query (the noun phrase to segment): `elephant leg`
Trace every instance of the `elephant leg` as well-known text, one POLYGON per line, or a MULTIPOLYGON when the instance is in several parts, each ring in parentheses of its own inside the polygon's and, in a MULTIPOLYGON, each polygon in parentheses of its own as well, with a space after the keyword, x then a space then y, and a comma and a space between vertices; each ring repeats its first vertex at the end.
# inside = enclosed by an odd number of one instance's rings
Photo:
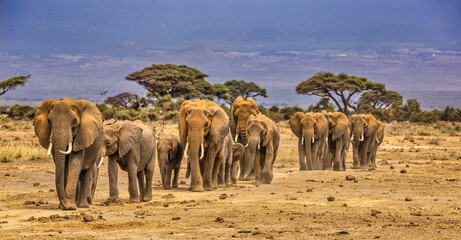
POLYGON ((238 177, 237 179, 237 177, 240 165, 240 164, 236 162, 232 162, 231 167, 232 165, 231 170, 231 180, 232 184, 236 184, 237 182, 238 177))
POLYGON ((272 171, 272 166, 274 155, 274 150, 272 146, 272 144, 268 144, 268 145, 265 150, 266 150, 265 155, 264 162, 264 166, 262 172, 262 179, 266 184, 270 184, 272 180, 273 176, 272 171))
POLYGON ((169 163, 171 164, 167 164, 166 168, 165 179, 164 185, 164 189, 171 189, 171 177, 173 170, 173 164, 169 163))
POLYGON ((68 170, 67 179, 67 183, 65 186, 65 197, 62 202, 62 206, 64 210, 75 210, 77 207, 75 199, 76 199, 76 190, 82 166, 82 159, 84 155, 84 151, 80 151, 79 153, 74 153, 69 156, 68 170))
POLYGON ((164 164, 160 164, 160 161, 159 164, 159 169, 161 177, 162 185, 165 190, 166 188, 166 183, 165 179, 166 171, 166 163, 164 164))
POLYGON ((365 138, 362 145, 361 159, 361 168, 366 168, 367 164, 368 154, 368 150, 370 142, 370 138, 365 138))
POLYGON ((300 171, 304 171, 308 170, 306 163, 306 158, 303 145, 302 144, 302 138, 299 138, 298 141, 298 149, 299 161, 300 171))
POLYGON ((131 160, 133 161, 128 161, 127 165, 128 179, 128 189, 130 197, 129 200, 131 202, 139 202, 138 188, 137 185, 137 173, 138 173, 136 164, 134 160, 132 158, 131 160))
POLYGON ((260 157, 259 150, 256 150, 254 162, 254 166, 255 180, 255 184, 257 185, 262 184, 261 175, 261 161, 260 157))
POLYGON ((210 150, 210 153, 205 156, 204 168, 203 179, 203 187, 205 191, 209 191, 213 190, 213 170, 215 158, 215 154, 212 154, 210 150))
POLYGON ((244 156, 243 157, 239 162, 240 173, 239 176, 238 180, 240 181, 244 181, 244 177, 245 163, 247 157, 249 153, 249 149, 247 148, 245 148, 244 156))
POLYGON ((181 167, 176 167, 174 170, 174 176, 173 181, 172 188, 178 188, 178 179, 180 168, 181 167))
POLYGON ((144 197, 145 183, 145 175, 144 170, 140 170, 142 171, 137 172, 137 178, 139 193, 139 200, 142 201, 144 197))
POLYGON ((89 208, 88 195, 90 184, 90 183, 93 173, 91 167, 90 169, 84 170, 80 173, 80 180, 79 178, 80 183, 79 196, 78 200, 77 205, 80 208, 89 208))
POLYGON ((341 151, 341 156, 342 170, 345 171, 346 169, 346 161, 347 151, 345 147, 343 147, 341 151))
POLYGON ((225 170, 226 166, 225 165, 225 161, 219 166, 217 178, 218 185, 222 185, 225 184, 225 170))
POLYGON ((112 155, 110 157, 109 155, 108 165, 109 185, 109 199, 117 199, 118 197, 118 172, 117 157, 116 157, 112 155))
POLYGON ((335 171, 339 171, 341 168, 341 160, 342 150, 341 152, 342 141, 339 137, 333 144, 335 145, 334 157, 333 170, 335 171))
POLYGON ((230 186, 231 182, 231 172, 233 161, 232 154, 230 154, 225 161, 224 166, 225 173, 224 174, 225 180, 224 178, 225 184, 226 186, 230 186))
POLYGON ((318 140, 313 143, 312 151, 313 169, 318 170, 320 169, 319 155, 319 151, 321 140, 318 140))
MULTIPOLYGON (((222 149, 217 155, 214 163, 212 175, 212 180, 213 188, 215 188, 215 190, 218 186, 218 173, 220 172, 221 168, 221 166, 225 167, 224 160, 224 152, 222 149)), ((224 182, 223 180, 219 186, 220 187, 224 187, 224 182)), ((223 174, 221 175, 224 175, 224 171, 223 174)))
POLYGON ((96 168, 92 170, 92 177, 90 183, 90 188, 88 198, 87 198, 89 203, 91 204, 93 203, 94 195, 96 190, 98 178, 99 172, 99 168, 96 167, 96 168))

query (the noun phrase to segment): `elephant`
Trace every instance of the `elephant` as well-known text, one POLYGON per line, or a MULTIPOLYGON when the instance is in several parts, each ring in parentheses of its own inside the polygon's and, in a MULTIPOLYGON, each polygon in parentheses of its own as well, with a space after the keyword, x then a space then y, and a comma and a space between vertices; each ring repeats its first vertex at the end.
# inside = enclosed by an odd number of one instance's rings
POLYGON ((331 169, 331 160, 333 160, 333 170, 338 171, 342 169, 344 172, 346 169, 346 156, 350 143, 350 133, 348 125, 348 119, 346 115, 341 112, 327 113, 326 112, 322 114, 326 117, 329 126, 328 133, 328 150, 327 157, 325 157, 324 169, 331 169))
POLYGON ((180 137, 170 135, 165 137, 161 138, 157 141, 157 154, 158 162, 162 180, 163 189, 178 188, 178 179, 180 168, 184 153, 184 150, 179 138, 180 137), (174 169, 174 176, 172 186, 171 185, 171 176, 174 169))
MULTIPOLYGON (((273 165, 276 159, 280 140, 280 134, 277 125, 270 119, 262 114, 259 114, 255 116, 250 116, 247 129, 248 133, 248 142, 247 149, 249 149, 248 161, 254 164, 255 182, 258 185, 262 183, 270 184, 273 178, 273 165)), ((244 174, 244 178, 248 179, 251 169, 246 168, 244 174)))
POLYGON ((109 199, 118 199, 118 166, 124 171, 128 172, 128 180, 129 202, 150 201, 152 198, 152 180, 154 172, 156 153, 156 144, 155 135, 153 131, 141 121, 115 121, 104 126, 104 141, 105 154, 108 158, 109 192, 109 199), (138 196, 138 185, 140 194, 138 196))
POLYGON ((320 113, 316 113, 308 112, 310 113, 297 112, 290 118, 289 123, 291 130, 298 138, 298 148, 300 171, 311 170, 316 170, 323 169, 323 156, 326 143, 327 145, 328 127, 328 122, 324 115, 320 113))
POLYGON ((378 129, 376 135, 375 141, 372 141, 372 143, 369 148, 368 152, 367 161, 367 165, 372 167, 376 167, 376 160, 377 150, 378 148, 381 144, 384 138, 384 126, 382 122, 380 121, 378 121, 378 129))
POLYGON ((185 100, 180 107, 178 125, 181 144, 185 147, 184 153, 187 160, 189 158, 190 165, 191 181, 189 190, 197 192, 210 191, 217 187, 217 180, 218 168, 214 168, 215 165, 218 166, 224 161, 224 153, 222 149, 224 145, 224 141, 229 132, 229 118, 224 110, 215 103, 197 99, 193 101, 185 100))
POLYGON ((234 143, 232 149, 232 160, 230 176, 232 184, 236 184, 237 182, 237 175, 239 170, 240 164, 239 166, 239 161, 242 161, 245 155, 245 147, 240 143, 234 143))
POLYGON ((74 210, 78 207, 85 208, 89 207, 89 202, 92 202, 92 197, 90 193, 95 191, 89 189, 92 182, 92 178, 95 174, 96 164, 100 161, 100 156, 98 155, 104 134, 103 121, 103 116, 95 105, 88 101, 82 99, 78 100, 64 97, 60 100, 48 99, 41 103, 36 112, 33 122, 35 133, 39 140, 40 145, 48 150, 48 155, 52 154, 55 165, 55 181, 57 193, 60 203, 60 207, 65 210, 74 210))
MULTIPOLYGON (((255 116, 260 113, 258 107, 256 103, 253 99, 249 97, 244 99, 240 96, 235 99, 231 106, 230 115, 230 126, 232 135, 234 142, 238 142, 244 144, 242 145, 247 145, 248 143, 247 133, 248 119, 251 116, 255 116)), ((244 176, 245 168, 250 168, 252 171, 253 169, 252 163, 246 160, 248 155, 248 149, 245 153, 245 157, 240 162, 240 175, 239 180, 244 180, 244 176)))
POLYGON ((230 186, 231 173, 233 161, 233 146, 234 142, 233 142, 231 133, 229 132, 224 141, 222 150, 224 158, 224 160, 219 166, 215 165, 214 168, 218 167, 219 168, 218 173, 218 185, 224 186, 230 186))
POLYGON ((351 140, 353 148, 353 164, 352 168, 363 168, 367 167, 367 162, 369 150, 373 149, 373 142, 376 141, 376 136, 378 128, 378 122, 374 116, 370 114, 366 115, 352 115, 349 119, 349 124, 351 140))

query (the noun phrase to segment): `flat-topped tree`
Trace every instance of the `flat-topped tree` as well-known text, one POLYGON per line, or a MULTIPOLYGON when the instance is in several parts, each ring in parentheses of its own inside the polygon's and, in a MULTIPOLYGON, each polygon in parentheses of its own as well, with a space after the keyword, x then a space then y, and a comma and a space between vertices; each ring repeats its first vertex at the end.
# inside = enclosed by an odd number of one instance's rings
POLYGON ((214 95, 214 90, 212 85, 204 79, 209 76, 194 68, 185 65, 163 64, 153 64, 153 65, 136 72, 129 74, 126 78, 126 80, 135 81, 149 91, 156 98, 170 94, 172 98, 181 97, 185 99, 200 98, 204 98, 212 100, 214 95))
POLYGON ((10 90, 14 90, 17 86, 24 86, 26 83, 27 79, 29 79, 31 75, 30 74, 26 76, 16 76, 0 82, 0 96, 4 94, 10 90))
POLYGON ((253 98, 254 99, 259 96, 266 98, 268 97, 266 91, 266 89, 260 87, 256 84, 253 82, 246 82, 243 80, 231 80, 224 83, 224 85, 229 89, 228 94, 230 99, 226 101, 230 104, 239 96, 241 96, 245 99, 249 97, 253 98))
POLYGON ((305 81, 301 82, 296 88, 297 94, 312 95, 323 97, 328 97, 333 100, 340 111, 346 114, 349 113, 348 107, 352 107, 351 98, 355 95, 365 91, 381 91, 385 89, 384 84, 372 82, 363 77, 350 76, 344 73, 336 75, 330 72, 320 72, 305 81))
POLYGON ((371 106, 374 108, 378 108, 382 109, 387 108, 394 104, 401 105, 403 102, 403 96, 398 93, 394 91, 384 89, 384 90, 380 91, 376 91, 364 92, 359 99, 356 110, 362 105, 366 104, 371 106))

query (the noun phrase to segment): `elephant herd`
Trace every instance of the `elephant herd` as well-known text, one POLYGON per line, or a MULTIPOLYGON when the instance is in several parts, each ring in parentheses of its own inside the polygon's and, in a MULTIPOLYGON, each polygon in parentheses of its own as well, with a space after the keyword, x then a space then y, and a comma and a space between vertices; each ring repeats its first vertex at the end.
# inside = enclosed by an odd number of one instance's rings
MULTIPOLYGON (((274 121, 260 113, 254 99, 238 97, 232 104, 229 117, 224 110, 215 103, 197 99, 184 101, 179 110, 178 128, 179 136, 165 136, 156 141, 155 133, 141 121, 121 121, 111 120, 105 121, 97 107, 88 101, 66 98, 59 100, 49 99, 41 103, 34 118, 34 129, 40 145, 48 150, 48 155, 52 155, 55 163, 55 178, 56 188, 61 208, 67 210, 90 206, 93 199, 100 167, 104 157, 108 155, 109 200, 118 199, 118 168, 128 173, 129 202, 148 201, 152 200, 152 182, 156 157, 158 162, 163 188, 168 189, 178 187, 178 177, 183 157, 187 160, 187 169, 186 176, 191 178, 189 190, 197 192, 208 191, 233 184, 240 180, 246 181, 254 179, 256 184, 270 184, 273 178, 273 165, 276 159, 280 140, 280 131, 274 121)), ((346 170, 346 154, 351 142, 353 146, 353 168, 376 166, 375 161, 378 146, 382 143, 384 135, 383 124, 370 115, 353 115, 349 119, 342 113, 308 113, 296 112, 289 121, 291 129, 298 138, 299 165, 301 170, 346 170)))

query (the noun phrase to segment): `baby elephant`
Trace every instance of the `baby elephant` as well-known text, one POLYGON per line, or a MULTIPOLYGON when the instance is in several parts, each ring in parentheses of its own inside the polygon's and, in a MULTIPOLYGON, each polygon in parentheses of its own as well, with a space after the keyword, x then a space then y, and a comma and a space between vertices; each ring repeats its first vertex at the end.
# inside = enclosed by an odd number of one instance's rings
POLYGON ((162 138, 157 142, 157 146, 158 162, 162 180, 163 188, 166 189, 171 189, 171 176, 174 168, 173 188, 178 188, 178 177, 183 156, 184 151, 180 141, 179 137, 171 135, 162 138))
POLYGON ((117 165, 123 170, 128 172, 128 189, 130 197, 129 202, 148 201, 152 200, 152 180, 154 171, 156 152, 155 136, 152 130, 147 126, 138 120, 133 122, 129 121, 118 121, 111 123, 107 123, 104 127, 105 132, 104 135, 103 145, 106 156, 109 156, 108 167, 110 194, 109 199, 118 199, 118 189, 117 185, 118 177, 118 169, 117 165), (138 197, 138 189, 137 182, 139 186, 140 195, 138 197))
POLYGON ((244 157, 245 151, 245 147, 240 143, 234 143, 232 149, 232 161, 230 173, 232 183, 235 184, 237 183, 237 176, 239 169, 239 161, 241 161, 244 157))

